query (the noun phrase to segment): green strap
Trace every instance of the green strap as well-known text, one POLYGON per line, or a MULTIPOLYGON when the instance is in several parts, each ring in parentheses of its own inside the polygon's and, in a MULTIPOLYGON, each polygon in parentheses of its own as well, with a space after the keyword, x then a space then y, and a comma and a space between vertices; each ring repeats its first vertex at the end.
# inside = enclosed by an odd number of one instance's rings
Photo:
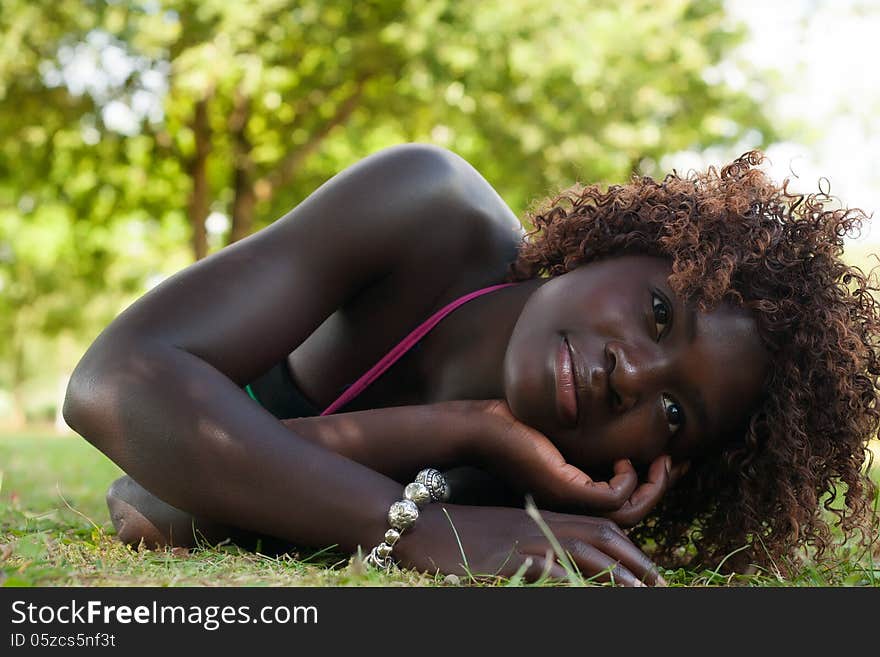
POLYGON ((260 402, 251 388, 249 384, 245 386, 245 390, 251 398, 259 404, 260 402))

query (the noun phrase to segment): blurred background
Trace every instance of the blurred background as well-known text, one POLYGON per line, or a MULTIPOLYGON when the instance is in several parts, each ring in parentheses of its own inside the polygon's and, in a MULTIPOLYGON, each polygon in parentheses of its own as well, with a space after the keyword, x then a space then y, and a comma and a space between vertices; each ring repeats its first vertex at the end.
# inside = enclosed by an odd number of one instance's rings
MULTIPOLYGON (((275 220, 342 168, 381 148, 405 141, 426 141, 455 150, 481 171, 518 215, 549 192, 576 181, 623 182, 634 173, 653 175, 723 164, 750 148, 764 148, 773 178, 791 177, 795 191, 827 189, 844 204, 873 212, 880 207, 880 75, 877 71, 880 0, 480 0, 382 0, 350 2, 331 0, 0 0, 0 431, 65 432, 59 411, 68 376, 86 347, 119 310, 170 274, 275 220)), ((847 258, 867 269, 880 245, 880 227, 848 242, 847 258)))

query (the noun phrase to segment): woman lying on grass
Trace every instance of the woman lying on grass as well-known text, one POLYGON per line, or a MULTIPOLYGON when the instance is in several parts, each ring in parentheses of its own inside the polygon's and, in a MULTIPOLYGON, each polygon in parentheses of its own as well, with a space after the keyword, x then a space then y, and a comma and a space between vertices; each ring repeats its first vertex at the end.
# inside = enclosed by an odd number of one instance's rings
POLYGON ((458 156, 429 146, 409 145, 385 150, 342 172, 274 224, 177 274, 127 309, 95 340, 72 376, 64 411, 68 423, 129 474, 112 485, 107 500, 120 539, 130 544, 192 545, 195 536, 242 541, 268 535, 286 543, 369 553, 374 564, 456 573, 496 575, 564 576, 548 537, 522 506, 526 493, 536 500, 544 520, 583 575, 602 574, 624 584, 662 583, 654 562, 712 566, 739 549, 740 564, 784 564, 808 545, 820 559, 833 538, 825 503, 842 487, 844 503, 835 510, 844 538, 866 541, 874 487, 865 475, 866 443, 878 428, 878 309, 867 276, 841 262, 842 238, 866 219, 859 210, 828 209, 828 196, 793 196, 756 168, 763 156, 751 151, 721 170, 662 179, 635 178, 626 186, 575 186, 530 216, 535 230, 527 234, 488 182, 458 156), (419 504, 395 504, 418 472, 429 466, 446 472, 452 499, 428 503, 424 488, 409 486, 406 495, 419 504))

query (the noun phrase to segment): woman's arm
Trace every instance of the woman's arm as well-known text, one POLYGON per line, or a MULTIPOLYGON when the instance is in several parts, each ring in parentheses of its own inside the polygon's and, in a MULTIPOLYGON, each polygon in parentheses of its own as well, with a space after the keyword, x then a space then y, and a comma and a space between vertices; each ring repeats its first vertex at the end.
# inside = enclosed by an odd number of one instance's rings
MULTIPOLYGON (((374 541, 382 534, 387 506, 400 496, 399 486, 392 480, 339 455, 318 448, 288 430, 246 396, 239 387, 284 357, 369 281, 392 275, 424 239, 440 252, 455 246, 475 213, 484 211, 470 202, 481 198, 477 174, 457 157, 431 147, 409 146, 386 150, 337 175, 277 223, 182 271, 144 296, 123 313, 99 336, 75 369, 63 409, 67 422, 146 488, 174 506, 220 522, 312 545, 338 544, 347 549, 374 541)), ((443 290, 427 290, 429 298, 443 290)))
POLYGON ((506 495, 531 495, 548 508, 585 513, 598 513, 624 526, 633 526, 647 516, 686 467, 685 463, 672 467, 668 456, 662 455, 649 467, 647 479, 639 485, 637 472, 626 458, 615 464, 613 477, 608 481, 595 481, 581 470, 569 464, 546 436, 518 421, 502 400, 461 400, 429 404, 382 408, 324 416, 282 420, 286 427, 315 443, 402 482, 427 466, 442 468, 469 467, 459 475, 473 474, 473 467, 482 472, 481 483, 502 486, 506 495))
POLYGON ((282 420, 282 424, 296 434, 324 448, 351 459, 398 481, 403 481, 411 477, 424 467, 448 468, 475 463, 475 456, 471 451, 478 430, 467 410, 473 403, 468 401, 450 401, 440 403, 379 408, 324 416, 306 417, 282 420))

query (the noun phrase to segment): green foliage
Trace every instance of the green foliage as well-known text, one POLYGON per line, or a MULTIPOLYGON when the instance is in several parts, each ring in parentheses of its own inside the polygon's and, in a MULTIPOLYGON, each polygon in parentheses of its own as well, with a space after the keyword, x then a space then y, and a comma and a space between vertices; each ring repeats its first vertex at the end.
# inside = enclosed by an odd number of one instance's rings
POLYGON ((535 200, 577 179, 620 182, 634 172, 657 174, 658 159, 667 152, 736 142, 748 134, 761 147, 776 136, 758 101, 706 76, 744 36, 725 19, 722 0, 618 0, 456 2, 452 0, 263 0, 241 3, 213 0, 90 1, 0 0, 0 237, 0 332, 13 338, 0 344, 0 386, 16 388, 48 360, 25 345, 35 336, 69 335, 83 345, 152 279, 184 266, 189 252, 199 257, 276 219, 344 167, 378 149, 402 141, 431 141, 460 153, 481 171, 519 215, 535 200), (229 228, 205 232, 205 218, 213 211, 231 218, 229 228))

